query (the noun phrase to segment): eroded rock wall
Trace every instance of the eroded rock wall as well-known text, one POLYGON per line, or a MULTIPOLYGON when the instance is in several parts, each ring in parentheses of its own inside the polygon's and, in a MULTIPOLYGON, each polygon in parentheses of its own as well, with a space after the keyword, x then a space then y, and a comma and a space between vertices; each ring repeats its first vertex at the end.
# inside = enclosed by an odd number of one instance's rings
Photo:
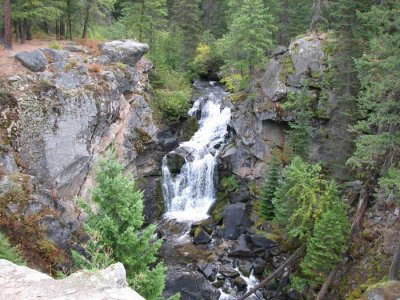
POLYGON ((100 53, 96 55, 88 55, 83 47, 66 47, 71 50, 38 49, 31 53, 27 52, 16 56, 26 67, 33 71, 23 75, 15 75, 7 78, 2 82, 1 97, 1 120, 0 175, 1 185, 0 196, 8 195, 9 190, 16 187, 23 190, 30 189, 24 195, 23 203, 3 197, 2 204, 1 218, 34 215, 50 240, 60 247, 67 248, 71 236, 79 227, 79 211, 76 205, 75 196, 81 196, 88 199, 90 190, 93 185, 93 168, 100 156, 105 154, 113 144, 119 160, 128 172, 141 179, 138 183, 140 187, 145 189, 147 218, 151 222, 162 213, 162 207, 160 195, 160 166, 164 148, 157 136, 159 131, 153 120, 153 113, 148 103, 151 96, 148 75, 153 65, 142 56, 148 51, 147 45, 128 40, 108 42, 100 46, 100 53))

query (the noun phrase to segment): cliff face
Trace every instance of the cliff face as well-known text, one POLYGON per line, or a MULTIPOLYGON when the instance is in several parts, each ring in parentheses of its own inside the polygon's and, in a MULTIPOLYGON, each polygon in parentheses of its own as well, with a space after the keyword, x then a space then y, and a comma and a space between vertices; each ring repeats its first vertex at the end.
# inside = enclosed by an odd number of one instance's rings
POLYGON ((148 50, 147 45, 131 41, 116 41, 102 44, 98 55, 88 55, 85 48, 74 46, 68 48, 72 51, 44 49, 20 53, 15 56, 25 66, 34 72, 8 77, 3 81, 0 93, 1 117, 0 178, 1 182, 0 199, 1 227, 12 236, 16 236, 30 226, 40 229, 57 247, 66 248, 71 234, 78 229, 79 219, 75 200, 76 196, 88 197, 88 193, 93 183, 93 168, 99 156, 105 154, 110 146, 114 145, 118 157, 127 171, 142 179, 139 184, 146 189, 146 207, 148 220, 154 220, 162 211, 162 205, 153 199, 161 199, 159 184, 160 178, 160 164, 163 153, 162 144, 157 137, 158 129, 153 121, 153 113, 147 102, 150 96, 148 73, 152 67, 151 63, 142 57, 148 50))
POLYGON ((285 149, 285 131, 289 129, 288 122, 295 120, 296 113, 284 107, 289 98, 300 97, 305 88, 311 97, 311 108, 313 115, 312 125, 315 129, 312 137, 311 154, 313 160, 322 161, 327 165, 332 164, 336 158, 329 155, 329 148, 333 138, 330 134, 339 113, 337 99, 329 81, 329 70, 331 58, 326 50, 329 42, 326 34, 301 37, 291 43, 289 48, 279 47, 272 56, 263 74, 256 79, 248 95, 235 95, 229 99, 228 104, 233 109, 232 126, 235 133, 235 137, 230 146, 225 149, 221 156, 223 163, 241 178, 256 179, 263 177, 268 166, 267 164, 271 156, 271 151, 276 147, 285 149))

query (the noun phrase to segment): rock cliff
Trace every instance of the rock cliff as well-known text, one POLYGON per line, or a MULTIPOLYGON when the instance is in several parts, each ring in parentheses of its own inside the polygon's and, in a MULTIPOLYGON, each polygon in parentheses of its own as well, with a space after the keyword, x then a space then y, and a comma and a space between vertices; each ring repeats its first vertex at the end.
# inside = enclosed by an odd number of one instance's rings
POLYGON ((263 74, 258 77, 250 90, 242 94, 235 94, 227 100, 227 104, 233 109, 232 126, 235 136, 231 144, 227 146, 221 156, 224 166, 230 169, 240 177, 250 179, 258 179, 264 176, 271 154, 272 148, 277 147, 284 150, 285 144, 285 131, 289 129, 288 122, 295 120, 297 114, 284 106, 290 98, 299 97, 305 88, 312 97, 311 106, 314 118, 313 126, 316 130, 312 138, 311 154, 313 159, 317 161, 323 160, 328 165, 332 162, 332 158, 327 157, 327 148, 332 138, 329 132, 338 113, 336 95, 329 82, 329 71, 331 58, 326 48, 329 42, 327 34, 319 35, 307 35, 292 42, 288 48, 280 47, 274 52, 263 74))
POLYGON ((86 54, 87 49, 80 46, 69 46, 67 50, 39 49, 32 52, 17 53, 16 59, 33 72, 11 76, 3 80, 0 92, 1 117, 0 172, 0 200, 1 228, 11 236, 18 236, 29 227, 40 228, 45 236, 58 247, 68 249, 71 236, 79 227, 79 212, 76 207, 75 196, 87 197, 92 184, 93 169, 99 156, 105 154, 113 144, 118 157, 128 172, 141 179, 138 183, 145 191, 147 220, 152 221, 162 213, 160 178, 160 165, 164 147, 157 136, 159 131, 153 120, 153 113, 148 103, 150 92, 148 74, 153 65, 142 56, 148 51, 147 45, 128 40, 110 42, 100 45, 98 53, 86 54))
POLYGON ((120 263, 115 264, 103 270, 94 272, 86 271, 77 272, 64 279, 56 280, 47 275, 24 266, 19 266, 2 259, 0 262, 0 284, 1 288, 0 295, 2 299, 18 300, 39 299, 65 299, 72 300, 77 299, 81 300, 88 299, 99 299, 110 300, 115 299, 124 300, 143 300, 145 299, 129 287, 126 280, 126 276, 124 266, 120 263))

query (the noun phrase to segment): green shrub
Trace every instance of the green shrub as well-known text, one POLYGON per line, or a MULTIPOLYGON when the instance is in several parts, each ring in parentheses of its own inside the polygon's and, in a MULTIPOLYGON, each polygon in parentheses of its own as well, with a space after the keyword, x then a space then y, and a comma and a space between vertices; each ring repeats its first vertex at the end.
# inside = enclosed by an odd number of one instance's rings
POLYGON ((24 265, 25 263, 18 248, 12 247, 9 242, 7 238, 4 234, 0 232, 0 259, 4 259, 20 265, 24 265))
POLYGON ((229 192, 234 192, 238 190, 239 188, 239 183, 236 178, 235 175, 230 175, 232 176, 225 177, 221 179, 220 183, 221 189, 222 189, 229 192))
MULTIPOLYGON (((86 202, 80 202, 88 216, 85 228, 92 240, 87 247, 91 260, 86 268, 97 268, 109 264, 111 260, 121 262, 125 266, 128 283, 145 298, 151 300, 159 299, 165 286, 165 269, 162 262, 158 262, 157 253, 163 241, 156 238, 156 225, 144 226, 143 203, 143 192, 138 189, 134 181, 129 177, 124 175, 122 166, 116 161, 114 153, 110 153, 108 159, 101 159, 95 177, 96 185, 92 193, 92 201, 98 206, 95 214, 86 202)), ((85 267, 86 257, 78 261, 85 267)))
POLYGON ((62 48, 60 44, 56 41, 52 41, 48 46, 48 48, 49 48, 57 50, 61 50, 62 48))
POLYGON ((188 101, 190 96, 190 92, 183 90, 184 91, 174 90, 170 90, 165 89, 161 90, 156 90, 154 94, 155 100, 156 101, 158 110, 167 121, 174 122, 178 121, 187 114, 189 107, 188 101))

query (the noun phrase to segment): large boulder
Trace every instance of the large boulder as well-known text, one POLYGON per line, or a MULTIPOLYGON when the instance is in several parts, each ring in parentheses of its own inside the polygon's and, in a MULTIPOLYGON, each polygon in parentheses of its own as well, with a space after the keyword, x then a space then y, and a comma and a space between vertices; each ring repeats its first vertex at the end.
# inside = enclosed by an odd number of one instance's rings
POLYGON ((19 61, 27 68, 32 71, 36 72, 43 71, 48 63, 48 61, 46 57, 41 50, 35 50, 30 52, 25 51, 19 52, 15 55, 15 58, 19 61))
POLYGON ((242 234, 246 231, 246 228, 250 226, 251 222, 248 216, 248 210, 246 204, 239 202, 225 207, 225 208, 222 214, 223 218, 224 232, 224 237, 228 239, 234 240, 238 238, 242 234))
POLYGON ((181 300, 215 300, 219 299, 220 293, 217 289, 213 287, 210 283, 203 275, 196 271, 191 271, 187 269, 179 268, 169 268, 167 272, 166 286, 164 292, 163 296, 167 298, 175 294, 180 292, 181 296, 181 300))
POLYGON ((390 281, 386 282, 380 283, 370 287, 364 294, 362 298, 364 300, 387 300, 385 299, 392 300, 390 299, 396 300, 400 299, 400 281, 390 281))
POLYGON ((129 287, 126 280, 126 273, 123 265, 119 263, 112 265, 106 269, 96 272, 81 271, 73 274, 66 278, 60 280, 56 280, 38 271, 23 266, 19 266, 6 260, 0 260, 0 299, 39 299, 47 300, 55 299, 82 300, 96 299, 143 300, 145 299, 129 287))
POLYGON ((132 40, 117 40, 113 41, 107 42, 101 45, 100 46, 101 51, 108 63, 115 63, 120 62, 128 65, 134 67, 143 55, 148 52, 149 48, 148 45, 132 40))

